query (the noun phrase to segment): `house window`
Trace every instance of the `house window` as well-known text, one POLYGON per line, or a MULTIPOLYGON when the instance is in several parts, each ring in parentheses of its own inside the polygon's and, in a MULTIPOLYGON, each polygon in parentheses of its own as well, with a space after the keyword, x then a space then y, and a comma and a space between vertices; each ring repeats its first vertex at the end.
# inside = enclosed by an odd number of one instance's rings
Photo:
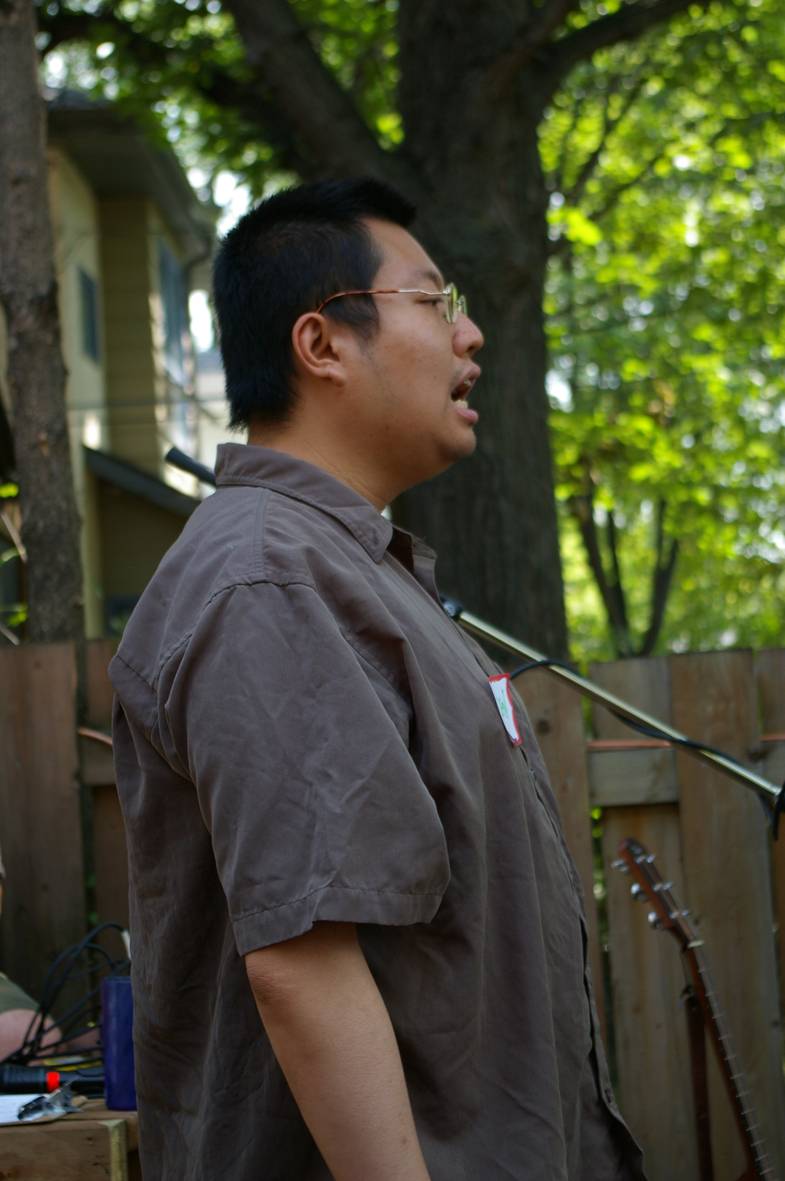
POLYGON ((99 361, 98 287, 95 279, 80 267, 78 271, 80 307, 81 312, 82 346, 83 352, 95 361, 99 361))
POLYGON ((185 385, 185 363, 188 322, 186 293, 182 267, 172 252, 164 242, 159 242, 159 280, 163 311, 164 343, 164 358, 167 371, 171 379, 181 385, 185 385))

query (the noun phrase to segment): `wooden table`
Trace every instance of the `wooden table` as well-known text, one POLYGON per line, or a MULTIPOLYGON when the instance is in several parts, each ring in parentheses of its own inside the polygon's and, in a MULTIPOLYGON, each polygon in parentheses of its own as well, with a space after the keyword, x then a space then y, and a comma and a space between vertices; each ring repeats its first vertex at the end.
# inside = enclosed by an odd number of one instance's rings
POLYGON ((137 1117, 135 1112, 118 1112, 108 1110, 101 1100, 91 1100, 81 1110, 49 1123, 35 1123, 0 1127, 0 1181, 126 1181, 142 1181, 138 1152, 137 1117))

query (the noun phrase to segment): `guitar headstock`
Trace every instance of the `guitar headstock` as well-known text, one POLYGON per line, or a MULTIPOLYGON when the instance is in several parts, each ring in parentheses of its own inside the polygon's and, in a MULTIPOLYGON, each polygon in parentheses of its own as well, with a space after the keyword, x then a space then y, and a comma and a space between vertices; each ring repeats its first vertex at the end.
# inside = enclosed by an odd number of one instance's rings
POLYGON ((630 890, 635 899, 648 901, 652 909, 648 917, 652 926, 668 930, 680 943, 684 949, 700 946, 702 942, 686 920, 689 912, 679 906, 672 893, 672 883, 664 880, 656 867, 654 856, 639 842, 632 838, 625 838, 619 845, 619 860, 612 864, 635 879, 630 890))

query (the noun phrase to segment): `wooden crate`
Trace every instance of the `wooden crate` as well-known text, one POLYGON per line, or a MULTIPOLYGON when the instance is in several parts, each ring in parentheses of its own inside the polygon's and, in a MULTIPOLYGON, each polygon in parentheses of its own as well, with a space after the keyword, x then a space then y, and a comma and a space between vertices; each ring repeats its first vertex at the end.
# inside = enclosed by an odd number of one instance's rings
POLYGON ((91 1101, 80 1111, 51 1122, 0 1127, 0 1180, 7 1178, 17 1181, 141 1181, 138 1151, 137 1119, 135 1113, 110 1112, 99 1101, 91 1101))

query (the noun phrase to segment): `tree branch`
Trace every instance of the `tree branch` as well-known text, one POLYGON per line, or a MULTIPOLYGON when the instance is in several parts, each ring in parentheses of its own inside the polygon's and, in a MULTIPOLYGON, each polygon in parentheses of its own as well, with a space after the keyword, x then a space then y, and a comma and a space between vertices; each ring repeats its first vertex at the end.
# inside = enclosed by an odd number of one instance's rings
POLYGON ((638 0, 637 3, 623 5, 618 11, 600 18, 588 25, 565 35, 551 44, 548 54, 549 63, 555 74, 554 86, 577 63, 589 59, 599 50, 624 41, 634 40, 652 28, 691 7, 707 8, 713 0, 638 0))
POLYGON ((632 648, 629 630, 629 624, 619 556, 618 537, 618 531, 614 515, 612 510, 608 510, 607 518, 606 535, 611 561, 612 579, 609 583, 609 588, 614 610, 614 617, 622 637, 623 653, 628 654, 632 648))
POLYGON ((606 575, 600 547, 596 521, 594 515, 594 505, 593 492, 589 491, 571 496, 568 502, 568 508, 577 525, 583 544, 588 564, 604 606, 616 656, 630 655, 626 622, 619 614, 619 603, 606 575))
MULTIPOLYGON (((161 41, 152 39, 136 29, 113 10, 102 8, 91 14, 72 12, 60 6, 55 12, 45 8, 40 12, 40 30, 49 38, 44 55, 70 41, 96 43, 102 39, 113 41, 121 58, 125 54, 139 67, 148 70, 170 71, 176 54, 172 47, 161 41)), ((258 128, 289 169, 301 173, 309 163, 296 140, 287 134, 262 83, 255 80, 245 81, 214 64, 206 53, 198 71, 189 80, 198 96, 219 107, 233 110, 249 123, 250 127, 258 128)))
POLYGON ((610 190, 601 205, 593 211, 587 211, 586 216, 593 221, 599 221, 612 210, 620 198, 626 191, 639 185, 654 169, 659 161, 666 155, 669 144, 664 144, 644 165, 632 178, 620 183, 610 190))
POLYGON ((516 68, 530 59, 539 48, 546 44, 551 35, 559 29, 569 14, 580 6, 580 0, 546 0, 539 11, 538 19, 534 20, 513 52, 518 54, 521 60, 516 68))
POLYGON ((506 91, 524 67, 541 54, 550 37, 559 28, 570 13, 579 7, 580 0, 544 0, 538 14, 538 18, 525 26, 522 34, 505 53, 498 58, 493 68, 496 83, 499 93, 506 91))
POLYGON ((611 100, 617 92, 622 79, 617 76, 609 88, 603 114, 603 126, 598 144, 584 162, 574 183, 565 196, 573 205, 582 196, 588 182, 595 173, 610 136, 622 121, 636 100, 645 82, 645 75, 641 72, 625 95, 618 113, 611 118, 610 112, 611 100))
POLYGON ((666 503, 661 498, 657 505, 656 534, 656 562, 652 578, 652 588, 650 606, 650 623, 637 654, 641 656, 648 656, 653 652, 663 624, 665 610, 676 566, 679 550, 679 541, 672 538, 667 548, 667 556, 664 556, 666 548, 664 526, 666 503))
POLYGON ((569 117, 569 123, 561 142, 559 153, 559 159, 551 178, 550 191, 564 192, 564 184, 570 146, 579 122, 582 108, 581 102, 577 96, 573 95, 569 117))
POLYGON ((250 65, 258 78, 263 80, 279 119, 283 121, 310 161, 309 173, 372 174, 403 186, 411 196, 418 196, 419 184, 400 158, 383 150, 361 117, 355 104, 322 62, 286 0, 224 0, 224 8, 232 13, 250 65))

